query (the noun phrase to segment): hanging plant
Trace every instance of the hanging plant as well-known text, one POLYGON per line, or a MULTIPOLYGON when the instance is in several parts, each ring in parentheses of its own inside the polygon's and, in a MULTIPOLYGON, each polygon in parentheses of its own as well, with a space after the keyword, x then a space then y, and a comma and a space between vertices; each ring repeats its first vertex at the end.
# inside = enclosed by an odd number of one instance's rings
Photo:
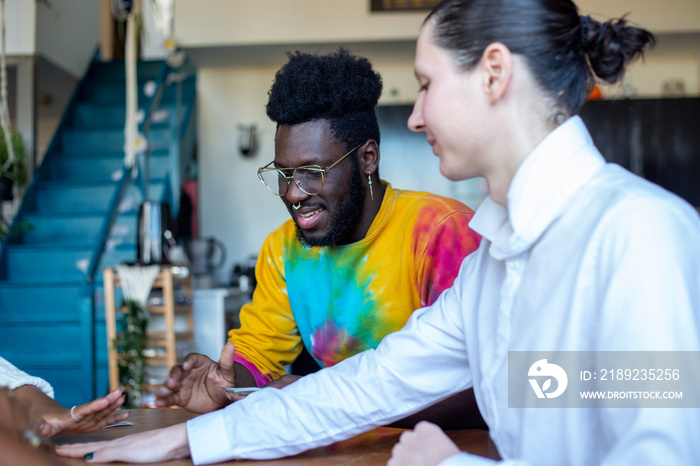
POLYGON ((0 200, 11 200, 13 184, 21 191, 27 184, 28 178, 28 173, 24 158, 24 148, 21 134, 17 131, 12 130, 10 138, 14 154, 14 160, 10 160, 10 153, 6 141, 4 131, 0 131, 0 200))
MULTIPOLYGON (((10 138, 14 157, 11 161, 10 152, 5 137, 5 133, 0 128, 0 202, 13 200, 15 188, 20 193, 24 190, 28 181, 28 171, 24 160, 25 154, 21 134, 17 131, 10 131, 10 138)), ((7 235, 13 233, 19 235, 32 227, 26 220, 17 224, 11 229, 12 214, 7 218, 3 214, 3 210, 0 208, 0 241, 7 235)))
POLYGON ((119 355, 118 362, 120 384, 124 386, 127 397, 125 407, 132 408, 142 408, 142 386, 145 378, 144 359, 143 353, 146 346, 146 335, 147 315, 144 309, 138 302, 131 300, 123 300, 122 305, 122 311, 123 320, 122 325, 123 331, 118 333, 111 343, 119 355))

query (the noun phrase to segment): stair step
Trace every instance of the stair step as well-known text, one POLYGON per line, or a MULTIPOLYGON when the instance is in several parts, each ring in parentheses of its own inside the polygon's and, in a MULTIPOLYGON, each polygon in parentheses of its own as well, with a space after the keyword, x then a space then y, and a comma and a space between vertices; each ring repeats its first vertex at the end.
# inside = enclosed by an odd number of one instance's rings
POLYGON ((80 316, 76 304, 82 288, 82 282, 56 283, 51 284, 30 282, 21 284, 14 283, 0 282, 0 325, 9 323, 14 324, 48 322, 58 323, 79 322, 80 316))
MULTIPOLYGON (((46 179, 50 180, 83 181, 93 181, 106 182, 119 180, 123 166, 124 152, 112 152, 103 154, 88 153, 84 154, 55 154, 48 163, 46 173, 46 179)), ((149 178, 154 179, 163 178, 167 176, 169 166, 168 151, 157 151, 149 154, 149 178)))
MULTIPOLYGON (((107 184, 97 183, 93 185, 83 184, 52 182, 42 182, 37 187, 37 213, 55 213, 66 214, 87 213, 105 210, 108 206, 115 188, 114 184, 107 184)), ((138 186, 132 185, 127 187, 119 207, 119 213, 137 211, 143 200, 143 194, 138 186)), ((162 199, 165 188, 165 180, 152 180, 149 184, 149 199, 162 199)))
MULTIPOLYGON (((42 246, 32 245, 8 246, 6 252, 8 282, 16 283, 21 282, 53 283, 67 281, 86 281, 86 271, 93 253, 91 245, 72 244, 57 246, 52 245, 42 246)), ((98 270, 125 262, 133 262, 136 257, 136 249, 134 244, 118 245, 115 249, 103 253, 98 270)))
POLYGON ((74 213, 100 211, 105 210, 108 206, 115 188, 115 183, 98 183, 90 185, 84 184, 71 184, 55 182, 42 182, 37 187, 37 208, 39 212, 64 213, 74 213))
MULTIPOLYGON (((125 64, 124 60, 115 60, 108 62, 94 64, 90 71, 88 78, 90 81, 115 80, 125 80, 125 64)), ((153 61, 149 60, 137 61, 137 75, 139 78, 150 77, 155 78, 158 74, 162 65, 162 60, 157 60, 153 61)))
MULTIPOLYGON (((112 152, 123 151, 124 147, 124 135, 123 128, 118 129, 95 129, 91 130, 77 129, 64 129, 61 139, 61 148, 62 152, 72 154, 80 154, 102 152, 112 152)), ((147 137, 148 142, 152 152, 164 150, 168 149, 171 142, 171 132, 169 128, 165 127, 152 127, 147 137)))
POLYGON ((81 388, 83 381, 83 372, 81 364, 83 357, 84 346, 81 340, 85 335, 78 323, 67 325, 46 325, 36 324, 0 329, 3 335, 0 341, 0 354, 22 370, 48 381, 53 387, 56 401, 65 406, 70 406, 86 402, 82 398, 81 388))
MULTIPOLYGON (((123 103, 117 104, 100 104, 88 102, 77 103, 73 113, 71 122, 73 127, 85 129, 92 128, 96 129, 105 128, 124 128, 126 113, 126 108, 123 103)), ((155 110, 152 119, 152 124, 159 124, 166 123, 174 110, 174 106, 171 105, 155 110)), ((145 114, 146 110, 144 106, 146 102, 142 101, 138 113, 143 118, 145 114)))
MULTIPOLYGON (((99 213, 71 214, 64 215, 58 214, 48 214, 28 213, 23 218, 28 222, 28 228, 22 238, 23 244, 68 244, 76 242, 92 243, 97 240, 100 229, 105 219, 106 212, 99 213)), ((116 217, 111 229, 109 239, 119 244, 124 243, 137 243, 137 216, 134 212, 116 217)))
MULTIPOLYGON (((126 92, 124 82, 114 81, 101 81, 97 82, 88 82, 83 89, 78 102, 89 102, 95 104, 124 104, 126 101, 126 92)), ((193 77, 182 82, 182 94, 183 102, 191 101, 195 91, 195 81, 193 77)), ((163 105, 175 103, 177 95, 176 92, 177 86, 171 85, 165 88, 159 104, 163 105)), ((144 90, 147 82, 152 81, 152 79, 140 79, 137 84, 137 99, 140 104, 149 102, 151 96, 146 96, 144 90)))
MULTIPOLYGON (((59 364, 71 365, 79 364, 81 357, 80 332, 80 326, 78 322, 70 323, 55 324, 49 323, 6 327, 13 331, 6 331, 0 342, 0 354, 20 367, 32 364, 40 365, 59 364)), ((33 372, 32 375, 38 375, 33 372)))
POLYGON ((89 263, 92 252, 91 246, 86 244, 82 246, 68 245, 46 247, 28 246, 9 246, 6 251, 7 259, 7 273, 8 281, 15 282, 27 282, 34 281, 38 282, 81 281, 85 280, 85 271, 89 263))

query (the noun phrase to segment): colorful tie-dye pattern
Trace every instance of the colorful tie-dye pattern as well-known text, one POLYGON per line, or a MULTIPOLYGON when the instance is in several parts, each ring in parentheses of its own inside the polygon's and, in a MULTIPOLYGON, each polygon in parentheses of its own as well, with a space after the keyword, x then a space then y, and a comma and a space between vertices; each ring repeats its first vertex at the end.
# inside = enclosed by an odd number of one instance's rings
POLYGON ((245 306, 241 313, 242 324, 251 328, 231 331, 231 339, 237 347, 238 356, 254 363, 264 375, 280 376, 280 360, 293 360, 298 352, 290 357, 277 348, 260 349, 264 333, 283 345, 290 345, 293 339, 301 339, 313 357, 323 366, 330 366, 357 353, 377 346, 386 335, 401 328, 415 309, 433 303, 441 292, 452 285, 464 257, 478 247, 479 237, 466 226, 474 211, 456 201, 427 193, 395 190, 387 186, 384 202, 365 239, 356 243, 339 247, 303 248, 296 239, 294 225, 290 220, 269 237, 259 259, 258 289, 251 305, 245 306), (260 300, 267 296, 277 303, 284 301, 274 292, 275 283, 265 283, 265 276, 283 283, 290 310, 267 310, 260 300), (293 320, 279 313, 292 312, 294 325, 292 336, 289 327, 281 329, 289 338, 272 335, 275 325, 286 325, 293 320), (274 264, 283 276, 279 279, 270 270, 274 264), (247 344, 254 337, 258 344, 247 344), (275 254, 273 259, 266 254, 275 254))

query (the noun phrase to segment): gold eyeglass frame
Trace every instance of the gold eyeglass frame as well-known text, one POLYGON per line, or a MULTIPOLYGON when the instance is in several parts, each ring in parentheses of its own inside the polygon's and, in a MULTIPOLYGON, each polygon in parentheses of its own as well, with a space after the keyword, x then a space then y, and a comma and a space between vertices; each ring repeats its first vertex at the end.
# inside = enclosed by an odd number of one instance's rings
POLYGON ((352 149, 328 167, 322 168, 318 165, 312 165, 281 169, 269 166, 275 163, 273 161, 258 169, 257 175, 260 180, 272 194, 281 197, 285 196, 289 192, 289 188, 293 179, 296 185, 301 191, 310 196, 319 194, 323 189, 325 182, 325 173, 338 164, 353 152, 364 144, 363 142, 352 149), (294 179, 297 170, 301 169, 321 172, 321 187, 319 191, 315 193, 308 192, 303 188, 298 180, 294 179), (284 194, 274 192, 272 188, 266 183, 261 174, 268 171, 275 171, 287 180, 287 187, 284 194), (292 170, 292 176, 287 176, 282 170, 292 170))

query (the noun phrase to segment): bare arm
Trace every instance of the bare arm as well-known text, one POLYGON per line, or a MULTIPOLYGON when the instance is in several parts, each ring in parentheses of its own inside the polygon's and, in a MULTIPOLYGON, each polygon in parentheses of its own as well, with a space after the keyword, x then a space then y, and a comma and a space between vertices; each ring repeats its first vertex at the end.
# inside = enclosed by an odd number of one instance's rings
POLYGON ((64 462, 52 455, 42 449, 36 449, 27 444, 11 431, 0 426, 0 450, 2 453, 0 456, 0 466, 28 465, 37 466, 59 466, 65 464, 64 462))

